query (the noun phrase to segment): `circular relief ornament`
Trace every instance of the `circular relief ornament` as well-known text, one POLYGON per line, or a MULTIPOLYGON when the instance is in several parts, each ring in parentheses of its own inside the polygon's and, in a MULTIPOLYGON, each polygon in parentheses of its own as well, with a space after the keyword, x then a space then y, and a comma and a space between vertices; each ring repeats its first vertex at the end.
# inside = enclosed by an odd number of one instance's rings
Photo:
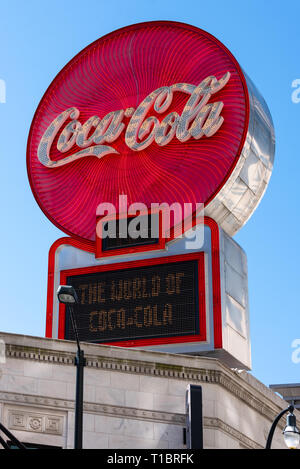
POLYGON ((29 419, 29 426, 32 430, 37 431, 41 429, 42 427, 42 419, 37 417, 33 417, 29 419))
POLYGON ((118 209, 120 195, 126 195, 128 205, 138 202, 150 209, 153 203, 182 204, 204 204, 208 215, 215 219, 228 234, 233 234, 245 223, 261 198, 271 173, 274 150, 273 128, 267 107, 230 52, 215 38, 206 32, 190 25, 165 21, 158 21, 129 26, 113 32, 97 40, 74 57, 55 78, 44 95, 37 109, 30 130, 27 151, 27 168, 32 191, 39 205, 47 217, 60 229, 73 237, 91 241, 95 239, 96 211, 100 203, 111 203, 118 209), (260 139, 255 138, 255 122, 260 119, 260 139))

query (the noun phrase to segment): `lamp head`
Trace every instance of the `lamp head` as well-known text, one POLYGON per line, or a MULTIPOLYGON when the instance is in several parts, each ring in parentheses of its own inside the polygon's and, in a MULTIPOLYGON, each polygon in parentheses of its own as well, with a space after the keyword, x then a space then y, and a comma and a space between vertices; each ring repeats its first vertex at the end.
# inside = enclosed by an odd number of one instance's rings
POLYGON ((73 304, 78 303, 78 298, 75 290, 74 287, 66 285, 60 285, 57 291, 57 293, 58 299, 60 303, 69 304, 73 304))
POLYGON ((290 449, 295 449, 299 446, 300 438, 300 434, 299 430, 296 425, 296 418, 292 410, 287 414, 287 419, 286 426, 283 431, 284 439, 286 446, 290 449))

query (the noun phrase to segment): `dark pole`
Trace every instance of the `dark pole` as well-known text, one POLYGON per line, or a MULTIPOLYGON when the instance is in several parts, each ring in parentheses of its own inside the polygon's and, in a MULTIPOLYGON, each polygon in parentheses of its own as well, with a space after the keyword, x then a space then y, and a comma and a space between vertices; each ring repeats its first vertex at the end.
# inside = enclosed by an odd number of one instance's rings
POLYGON ((202 403, 202 387, 199 385, 193 385, 189 384, 186 394, 186 413, 187 421, 186 442, 187 448, 192 449, 203 449, 203 426, 202 403))
POLYGON ((76 367, 76 386, 75 409, 75 426, 74 445, 74 449, 82 449, 83 422, 83 384, 85 360, 84 353, 80 346, 74 313, 73 307, 70 303, 69 306, 70 316, 76 340, 77 344, 77 354, 74 363, 76 367))
MULTIPOLYGON (((25 445, 18 440, 4 425, 0 423, 0 431, 2 431, 9 439, 10 437, 11 442, 15 444, 19 449, 27 449, 25 445)), ((8 445, 5 442, 1 436, 1 443, 3 446, 3 440, 6 445, 6 446, 3 447, 6 449, 10 449, 8 445)))
POLYGON ((280 420, 284 414, 288 412, 293 413, 294 409, 294 406, 290 405, 288 408, 280 412, 275 419, 271 427, 267 440, 265 449, 271 449, 271 446, 274 433, 277 425, 280 420))
POLYGON ((9 446, 1 436, 0 437, 0 443, 3 447, 4 449, 9 450, 10 450, 10 447, 9 446))

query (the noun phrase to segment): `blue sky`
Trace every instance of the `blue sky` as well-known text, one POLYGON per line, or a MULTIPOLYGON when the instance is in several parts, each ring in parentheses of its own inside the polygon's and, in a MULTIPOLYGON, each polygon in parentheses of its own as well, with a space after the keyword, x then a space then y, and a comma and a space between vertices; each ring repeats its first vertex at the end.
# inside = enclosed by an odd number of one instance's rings
POLYGON ((292 81, 300 77, 300 42, 299 27, 300 7, 298 1, 216 0, 212 2, 167 0, 161 1, 105 1, 53 0, 49 3, 37 0, 11 0, 0 5, 0 78, 6 82, 6 104, 0 104, 1 210, 2 214, 1 247, 1 299, 0 330, 15 333, 44 336, 45 324, 48 250, 52 243, 63 235, 42 213, 31 194, 26 171, 26 142, 33 114, 44 92, 57 73, 73 56, 90 43, 110 31, 134 23, 153 20, 173 20, 189 23, 208 31, 228 47, 257 86, 268 103, 274 122, 276 134, 276 151, 274 171, 265 196, 251 219, 235 238, 247 253, 248 264, 253 374, 265 384, 300 381, 300 363, 292 362, 292 342, 300 337, 299 302, 299 169, 300 104, 292 103, 292 81))

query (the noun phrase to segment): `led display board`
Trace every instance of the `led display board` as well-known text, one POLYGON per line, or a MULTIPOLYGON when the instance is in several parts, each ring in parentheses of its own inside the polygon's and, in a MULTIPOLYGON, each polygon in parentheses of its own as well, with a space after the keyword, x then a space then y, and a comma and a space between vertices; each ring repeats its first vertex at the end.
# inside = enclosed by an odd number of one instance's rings
MULTIPOLYGON (((62 283, 74 286, 78 296, 78 303, 74 310, 81 340, 88 342, 101 343, 138 340, 150 341, 157 339, 173 340, 180 336, 198 338, 205 335, 205 297, 203 273, 204 266, 203 253, 191 256, 174 256, 174 258, 156 259, 146 265, 142 262, 132 262, 133 266, 117 265, 80 269, 62 272, 62 283)), ((74 333, 68 312, 65 310, 61 324, 64 330, 64 338, 74 340, 74 333)))

